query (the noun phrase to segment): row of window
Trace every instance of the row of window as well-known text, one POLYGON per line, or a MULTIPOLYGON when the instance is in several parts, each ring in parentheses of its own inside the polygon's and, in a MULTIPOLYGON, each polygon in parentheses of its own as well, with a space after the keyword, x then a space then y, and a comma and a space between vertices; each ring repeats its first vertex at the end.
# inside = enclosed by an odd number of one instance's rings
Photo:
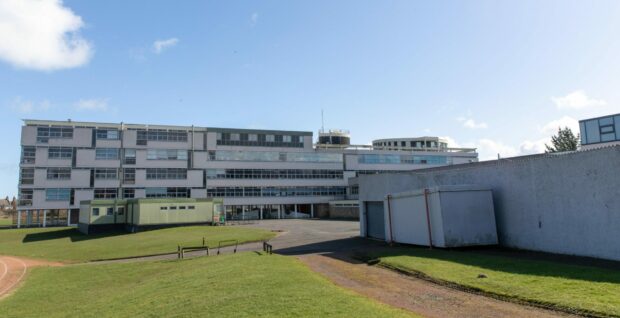
POLYGON ((321 170, 299 169, 207 169, 206 174, 207 179, 343 179, 343 170, 321 170))
POLYGON ((449 164, 449 159, 445 156, 424 156, 406 155, 384 154, 363 154, 358 156, 358 163, 363 164, 436 164, 434 165, 449 164))
POLYGON ((187 131, 177 130, 150 129, 148 130, 141 129, 137 131, 137 145, 146 145, 147 141, 155 141, 178 142, 187 142, 188 139, 188 135, 187 131))
POLYGON ((98 129, 95 131, 96 139, 103 140, 116 140, 120 139, 120 131, 115 129, 98 129))
MULTIPOLYGON (((286 197, 309 196, 344 196, 346 193, 346 187, 216 187, 207 189, 207 197, 286 197)), ((175 187, 167 188, 145 188, 145 194, 146 198, 189 198, 191 193, 191 188, 175 187)), ((70 201, 73 191, 69 188, 48 188, 46 191, 46 201, 70 201)), ((115 199, 119 198, 119 192, 117 188, 95 188, 93 195, 94 199, 115 199)), ((32 201, 33 195, 33 189, 20 189, 19 196, 19 201, 32 201)), ((135 197, 135 189, 131 188, 124 188, 122 194, 122 198, 126 199, 135 197)))
MULTIPOLYGON (((112 207, 107 207, 106 209, 105 207, 106 214, 107 216, 111 216, 114 215, 114 208, 112 207)), ((121 216, 124 215, 125 209, 124 207, 117 207, 117 215, 121 216)), ((92 215, 95 216, 99 216, 100 214, 100 208, 92 208, 92 215)))
POLYGON ((194 210, 195 208, 196 207, 191 205, 189 206, 162 206, 161 205, 160 210, 194 210))
POLYGON ((346 187, 216 187, 207 189, 207 197, 284 197, 307 196, 344 196, 346 193, 346 187))
POLYGON ((293 152, 243 151, 208 151, 208 159, 212 161, 243 161, 292 162, 319 162, 323 163, 328 162, 339 163, 343 161, 343 155, 336 153, 303 152, 293 152))
POLYGON ((620 140, 620 115, 619 115, 595 119, 593 119, 580 122, 581 140, 582 145, 620 140))
POLYGON ((240 133, 217 133, 216 140, 218 145, 245 146, 255 146, 278 147, 296 147, 303 148, 303 136, 295 135, 286 135, 264 134, 240 133))
MULTIPOLYGON (((292 162, 331 162, 338 163, 343 161, 343 154, 333 153, 299 152, 266 152, 256 151, 252 152, 244 151, 208 151, 208 159, 214 161, 269 161, 292 162)), ((147 149, 147 160, 188 160, 188 150, 154 149, 147 149)), ((95 159, 100 160, 119 160, 122 149, 117 148, 95 148, 95 159)), ((71 159, 73 156, 73 148, 69 147, 48 147, 48 159, 71 159)), ((36 148, 32 146, 24 146, 22 149, 21 163, 35 163, 36 152, 36 148)), ((136 164, 136 149, 123 149, 123 154, 124 164, 136 164)))
POLYGON ((49 139, 69 139, 73 138, 73 128, 69 127, 37 127, 37 142, 44 143, 48 143, 49 139))
POLYGON ((432 141, 386 141, 384 142, 375 142, 372 146, 381 147, 399 147, 422 148, 437 148, 438 143, 440 148, 447 148, 447 143, 432 141))
POLYGON ((177 168, 146 168, 146 180, 157 180, 178 179, 187 179, 187 169, 177 168))
POLYGON ((187 150, 180 150, 158 149, 148 149, 147 152, 147 159, 150 160, 188 160, 188 154, 187 150))

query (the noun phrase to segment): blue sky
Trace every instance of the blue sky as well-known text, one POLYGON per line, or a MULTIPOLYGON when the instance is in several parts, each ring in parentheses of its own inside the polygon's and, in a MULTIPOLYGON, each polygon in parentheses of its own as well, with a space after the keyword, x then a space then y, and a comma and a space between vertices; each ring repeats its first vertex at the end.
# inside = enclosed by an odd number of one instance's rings
POLYGON ((578 119, 620 112, 620 1, 607 1, 197 1, 110 1, 0 0, 0 104, 5 118, 0 130, 4 152, 0 160, 0 196, 15 194, 18 175, 20 125, 22 118, 187 125, 317 131, 321 125, 321 108, 325 112, 325 128, 350 129, 353 143, 365 144, 377 138, 431 135, 450 137, 454 146, 478 147, 481 159, 538 152, 558 125, 574 126, 578 119))

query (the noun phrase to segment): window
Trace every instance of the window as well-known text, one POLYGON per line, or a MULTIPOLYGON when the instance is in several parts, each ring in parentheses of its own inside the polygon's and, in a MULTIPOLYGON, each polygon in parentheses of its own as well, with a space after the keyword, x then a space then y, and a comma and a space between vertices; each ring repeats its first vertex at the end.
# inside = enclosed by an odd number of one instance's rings
POLYGON ((92 211, 92 215, 95 216, 99 216, 100 212, 99 208, 93 208, 92 211))
POLYGON ((249 134, 248 137, 248 141, 250 141, 254 142, 258 141, 258 135, 256 134, 249 134))
POLYGON ((188 134, 187 131, 177 130, 151 129, 147 130, 137 130, 137 136, 138 144, 146 145, 146 141, 155 141, 178 142, 187 142, 188 138, 188 134))
POLYGON ((96 133, 96 139, 111 140, 118 140, 120 136, 119 131, 115 129, 97 129, 95 133, 96 133))
POLYGON ((164 206, 162 206, 161 205, 160 210, 168 210, 168 207, 164 206))
POLYGON ((169 188, 146 188, 145 193, 147 198, 190 198, 190 188, 179 188, 171 187, 169 188))
POLYGON ((283 138, 283 142, 288 142, 289 144, 292 140, 291 136, 287 135, 284 135, 283 138))
POLYGON ((124 199, 133 198, 135 197, 135 189, 131 188, 123 188, 123 197, 124 199))
POLYGON ((275 142, 275 136, 273 135, 266 135, 266 142, 275 142))
POLYGON ((136 169, 134 168, 123 168, 123 182, 127 184, 134 184, 135 182, 135 173, 136 169))
POLYGON ((73 128, 67 127, 37 127, 37 142, 44 143, 48 143, 49 139, 69 139, 73 138, 73 128))
POLYGON ((117 178, 117 169, 115 168, 96 168, 95 171, 95 179, 110 180, 118 179, 117 178))
POLYGON ((35 163, 36 151, 36 147, 32 146, 23 146, 22 149, 21 159, 21 163, 26 164, 33 164, 35 163))
POLYGON ((118 207, 117 209, 117 213, 119 216, 124 215, 125 208, 123 207, 118 207))
POLYGON ((47 171, 47 179, 50 180, 67 180, 71 179, 71 168, 57 168, 53 167, 55 168, 48 168, 47 171))
POLYGON ((119 149, 117 148, 97 148, 96 151, 95 159, 98 160, 118 160, 119 158, 119 149))
POLYGON ((175 206, 170 206, 170 208, 168 209, 173 210, 177 210, 177 207, 175 206))
POLYGON ((185 210, 186 208, 186 206, 179 206, 179 208, 178 206, 179 210, 185 210))
POLYGON ((20 171, 20 184, 25 185, 30 185, 34 184, 34 168, 22 168, 20 171))
POLYGON ((187 169, 177 168, 146 168, 146 180, 156 180, 177 179, 187 179, 187 169))
POLYGON ((230 136, 230 140, 233 141, 239 141, 240 139, 240 134, 236 133, 231 133, 230 136))
POLYGON ((72 157, 73 152, 73 148, 63 147, 49 147, 48 150, 48 159, 71 159, 72 157))
POLYGON ((195 206, 188 206, 187 208, 190 210, 194 210, 195 208, 195 206))
POLYGON ((116 199, 117 197, 117 189, 115 188, 98 188, 94 189, 94 198, 97 199, 116 199))
POLYGON ((19 189, 18 196, 18 205, 21 206, 30 206, 32 205, 33 193, 33 189, 19 189))
POLYGON ((136 163, 136 150, 134 149, 125 149, 124 152, 123 161, 124 159, 123 163, 127 165, 135 165, 136 163))
POLYGON ((46 191, 46 200, 49 201, 70 201, 71 191, 70 189, 48 188, 46 191))
POLYGON ((156 149, 149 149, 147 152, 147 159, 150 160, 187 160, 188 156, 187 150, 176 150, 156 149))
POLYGON ((110 216, 114 214, 114 208, 110 207, 109 206, 106 210, 106 215, 110 216))

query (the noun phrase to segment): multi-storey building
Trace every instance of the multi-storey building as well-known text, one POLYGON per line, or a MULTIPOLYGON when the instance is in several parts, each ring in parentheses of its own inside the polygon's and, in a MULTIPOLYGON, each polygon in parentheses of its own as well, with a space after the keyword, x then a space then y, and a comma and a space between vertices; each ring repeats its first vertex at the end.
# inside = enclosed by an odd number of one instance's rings
POLYGON ((322 141, 314 145, 312 132, 238 129, 184 126, 145 125, 59 121, 25 120, 22 128, 18 210, 17 224, 21 226, 43 226, 77 224, 80 201, 99 199, 162 198, 223 198, 227 217, 231 219, 256 219, 322 216, 329 213, 330 202, 339 202, 334 206, 355 207, 356 201, 342 201, 356 196, 355 187, 349 185, 348 180, 360 174, 407 170, 477 161, 476 149, 451 149, 435 138, 425 137, 430 142, 416 147, 350 146, 348 133, 341 131, 321 132, 322 141))
POLYGON ((620 114, 615 114, 601 117, 582 120, 579 122, 580 126, 581 149, 585 150, 604 146, 620 144, 620 114))

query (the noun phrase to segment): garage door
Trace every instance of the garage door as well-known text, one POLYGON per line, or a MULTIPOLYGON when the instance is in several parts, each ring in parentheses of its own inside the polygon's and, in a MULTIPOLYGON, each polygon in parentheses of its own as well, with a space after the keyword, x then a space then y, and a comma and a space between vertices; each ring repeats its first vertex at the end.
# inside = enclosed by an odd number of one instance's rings
POLYGON ((366 209, 366 222, 367 236, 370 237, 385 240, 384 210, 383 202, 366 202, 365 211, 366 209))

